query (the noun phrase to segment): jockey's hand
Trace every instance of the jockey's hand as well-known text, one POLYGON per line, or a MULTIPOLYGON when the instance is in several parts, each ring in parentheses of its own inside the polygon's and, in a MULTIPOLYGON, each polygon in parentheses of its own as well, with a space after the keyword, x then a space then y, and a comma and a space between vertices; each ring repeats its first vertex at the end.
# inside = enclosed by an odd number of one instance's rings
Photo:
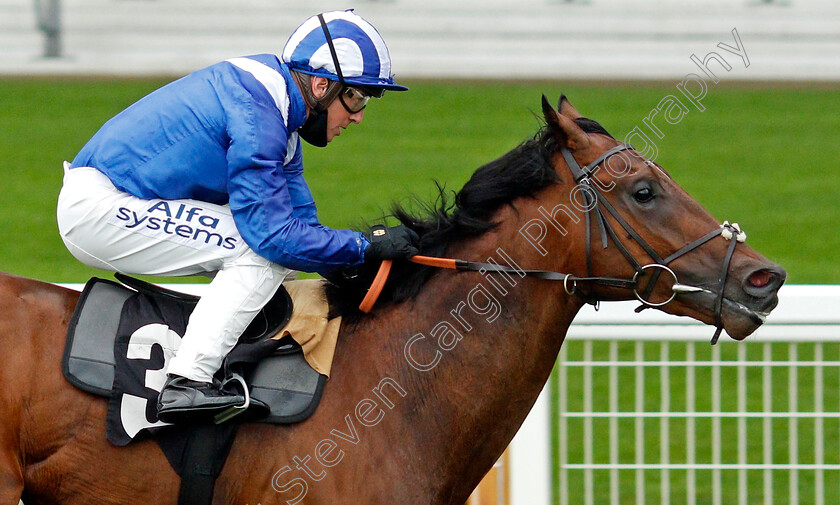
POLYGON ((366 262, 375 261, 379 261, 387 259, 406 259, 419 254, 418 244, 420 239, 418 234, 413 230, 403 225, 392 227, 387 227, 383 225, 374 225, 371 229, 365 236, 371 243, 365 251, 364 256, 366 262))

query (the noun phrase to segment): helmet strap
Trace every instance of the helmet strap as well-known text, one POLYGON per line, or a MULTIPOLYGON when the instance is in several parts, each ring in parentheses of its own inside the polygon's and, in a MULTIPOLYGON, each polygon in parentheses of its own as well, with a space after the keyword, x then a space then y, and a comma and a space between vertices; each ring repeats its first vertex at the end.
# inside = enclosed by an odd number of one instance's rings
POLYGON ((313 110, 325 110, 329 105, 340 93, 340 84, 334 81, 330 81, 325 94, 320 98, 316 97, 312 89, 312 79, 314 76, 293 70, 292 74, 303 96, 306 107, 313 110))
POLYGON ((342 87, 346 86, 343 75, 331 35, 322 13, 317 16, 319 20, 331 53, 336 72, 342 87))
POLYGON ((328 144, 327 131, 328 124, 327 120, 328 110, 322 110, 312 109, 303 124, 297 131, 301 138, 310 144, 317 147, 324 147, 328 144))
POLYGON ((307 117, 303 124, 298 130, 301 137, 309 143, 317 147, 323 147, 327 145, 327 127, 328 105, 339 95, 341 88, 340 84, 334 81, 330 81, 325 93, 320 99, 316 98, 312 88, 312 76, 295 71, 291 72, 301 92, 308 110, 307 117))

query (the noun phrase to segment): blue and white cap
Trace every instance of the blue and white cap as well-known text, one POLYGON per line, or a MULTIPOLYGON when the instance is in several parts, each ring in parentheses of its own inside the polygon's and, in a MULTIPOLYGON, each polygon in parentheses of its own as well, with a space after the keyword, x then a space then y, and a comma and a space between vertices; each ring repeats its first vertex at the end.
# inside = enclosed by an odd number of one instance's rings
MULTIPOLYGON (((356 14, 350 10, 327 12, 322 14, 331 38, 344 82, 350 85, 363 86, 404 92, 408 88, 394 82, 391 72, 391 62, 389 53, 385 43, 381 36, 372 25, 356 14)), ((326 35, 317 15, 311 17, 295 30, 287 42, 282 53, 282 60, 296 71, 336 81, 340 80, 326 35)))

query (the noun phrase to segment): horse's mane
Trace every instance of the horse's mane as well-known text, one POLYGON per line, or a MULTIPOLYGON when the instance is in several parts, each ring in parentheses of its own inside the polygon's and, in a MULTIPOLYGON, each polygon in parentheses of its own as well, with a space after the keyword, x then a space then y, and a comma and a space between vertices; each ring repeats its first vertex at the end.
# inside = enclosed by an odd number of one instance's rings
MULTIPOLYGON (((491 219, 498 209, 522 197, 531 197, 550 184, 560 182, 560 178, 551 164, 551 157, 558 149, 557 141, 545 125, 535 135, 501 157, 478 168, 460 191, 451 198, 448 191, 436 181, 439 195, 433 204, 421 204, 425 216, 415 216, 402 205, 395 204, 392 211, 395 218, 401 223, 417 232, 420 237, 420 254, 430 256, 444 256, 448 246, 457 240, 478 236, 498 225, 491 219)), ((345 271, 334 276, 328 291, 330 303, 337 316, 359 316, 358 306, 370 285, 378 266, 365 265, 354 271, 345 271)), ((414 298, 436 269, 405 262, 395 262, 386 285, 376 304, 399 302, 414 298)), ((586 133, 598 133, 612 137, 598 122, 585 118, 579 118, 574 120, 586 133)))

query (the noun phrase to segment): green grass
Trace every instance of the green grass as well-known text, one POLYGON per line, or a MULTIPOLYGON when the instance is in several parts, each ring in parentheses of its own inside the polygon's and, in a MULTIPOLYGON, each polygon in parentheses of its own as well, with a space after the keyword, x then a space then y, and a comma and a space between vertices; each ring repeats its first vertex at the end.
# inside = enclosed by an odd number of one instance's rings
MULTIPOLYGON (((709 88, 703 113, 689 105, 690 111, 676 126, 657 121, 666 138, 655 139, 660 152, 658 159, 684 187, 720 220, 738 221, 748 231, 750 245, 788 269, 791 283, 839 283, 840 275, 835 259, 840 243, 838 211, 840 140, 840 96, 835 86, 720 84, 709 88)), ((501 155, 537 131, 540 93, 546 93, 553 101, 563 91, 583 114, 598 120, 619 139, 642 121, 664 96, 677 93, 673 83, 453 82, 415 81, 408 93, 390 93, 369 106, 362 126, 353 126, 325 150, 305 146, 307 178, 317 201, 322 222, 333 227, 358 227, 387 213, 393 201, 408 201, 415 195, 425 202, 434 198, 434 179, 457 191, 477 167, 501 155)), ((0 269, 20 275, 61 282, 81 282, 97 272, 80 264, 65 251, 57 233, 53 209, 62 178, 61 161, 72 157, 109 117, 170 79, 0 78, 0 143, 5 203, 0 219, 4 239, 0 245, 0 269)))

